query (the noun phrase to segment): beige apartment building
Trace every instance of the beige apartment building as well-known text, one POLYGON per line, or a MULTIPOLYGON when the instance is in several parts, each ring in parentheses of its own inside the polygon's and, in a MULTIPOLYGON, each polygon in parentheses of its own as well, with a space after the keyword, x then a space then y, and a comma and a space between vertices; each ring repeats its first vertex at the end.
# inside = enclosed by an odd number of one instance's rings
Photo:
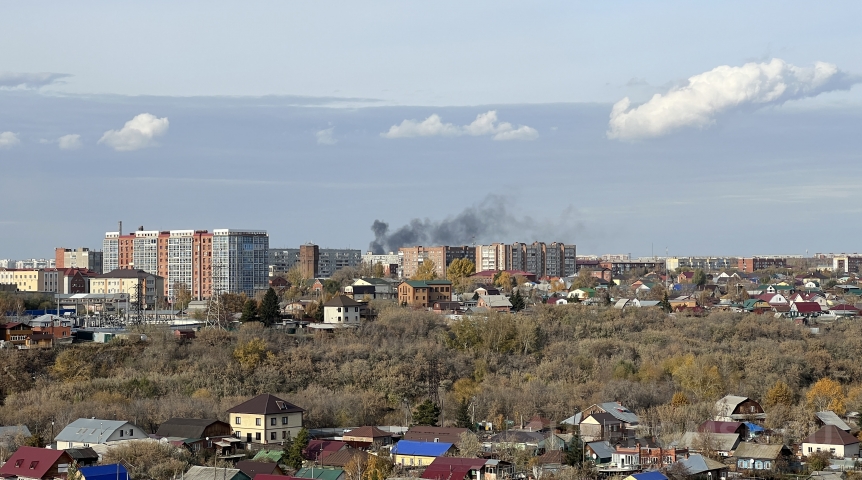
POLYGON ((164 278, 141 270, 119 269, 99 275, 90 279, 90 293, 97 294, 114 294, 123 293, 128 294, 131 302, 137 302, 138 285, 141 284, 141 292, 144 296, 143 302, 147 309, 153 309, 164 301, 164 278))
POLYGON ((229 420, 234 436, 247 443, 264 444, 281 444, 291 438, 295 438, 303 426, 303 409, 270 394, 261 394, 228 410, 229 420))
POLYGON ((398 250, 403 260, 402 267, 402 276, 405 278, 410 278, 414 276, 422 263, 427 260, 431 260, 435 266, 435 271, 438 278, 446 278, 449 265, 456 259, 466 258, 476 263, 476 248, 465 246, 440 246, 432 247, 414 246, 412 247, 403 247, 398 250))
POLYGON ((18 291, 27 292, 57 292, 59 283, 59 273, 55 267, 50 269, 6 269, 0 270, 0 284, 11 284, 15 285, 18 291))

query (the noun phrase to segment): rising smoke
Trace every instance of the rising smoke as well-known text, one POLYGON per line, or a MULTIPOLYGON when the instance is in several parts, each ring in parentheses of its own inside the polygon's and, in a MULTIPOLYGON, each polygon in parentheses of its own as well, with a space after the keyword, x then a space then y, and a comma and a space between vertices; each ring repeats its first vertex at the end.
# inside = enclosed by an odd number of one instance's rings
POLYGON ((442 220, 435 220, 415 218, 405 225, 391 232, 388 223, 376 219, 371 227, 375 238, 369 245, 369 250, 376 254, 396 252, 400 247, 418 245, 434 246, 441 245, 469 245, 473 243, 492 242, 508 242, 514 236, 525 242, 531 242, 537 239, 544 241, 573 242, 575 230, 581 227, 572 218, 574 211, 571 207, 563 211, 558 221, 538 221, 528 217, 518 217, 508 210, 502 198, 497 196, 488 196, 481 203, 467 208, 460 213, 442 220))

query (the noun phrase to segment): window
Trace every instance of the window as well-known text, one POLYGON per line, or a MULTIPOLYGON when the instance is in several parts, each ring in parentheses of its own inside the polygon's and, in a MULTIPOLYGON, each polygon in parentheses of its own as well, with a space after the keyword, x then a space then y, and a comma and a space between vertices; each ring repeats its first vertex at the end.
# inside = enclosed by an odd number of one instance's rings
POLYGON ((22 459, 17 459, 15 463, 15 467, 20 467, 23 463, 24 460, 22 459))
POLYGON ((240 425, 241 423, 241 417, 235 417, 235 423, 236 425, 240 425))
POLYGON ((275 441, 277 439, 276 434, 276 432, 271 432, 270 439, 270 440, 275 441))
POLYGON ((286 417, 282 417, 282 425, 287 425, 288 423, 288 417, 284 416, 286 417))
POLYGON ((40 461, 31 461, 29 468, 31 469, 35 469, 39 462, 40 461))
POLYGON ((261 439, 261 434, 260 432, 256 432, 255 435, 255 440, 260 441, 261 439))
POLYGON ((256 426, 261 426, 262 422, 263 421, 259 418, 256 418, 255 421, 256 426))
POLYGON ((271 426, 275 426, 277 423, 277 418, 273 417, 270 420, 270 424, 271 426))
POLYGON ((812 447, 808 447, 808 453, 812 453, 812 447))
POLYGON ((119 437, 122 438, 123 436, 124 431, 121 428, 119 431, 119 437))
POLYGON ((282 436, 282 440, 285 440, 287 436, 287 431, 283 431, 281 432, 282 436))

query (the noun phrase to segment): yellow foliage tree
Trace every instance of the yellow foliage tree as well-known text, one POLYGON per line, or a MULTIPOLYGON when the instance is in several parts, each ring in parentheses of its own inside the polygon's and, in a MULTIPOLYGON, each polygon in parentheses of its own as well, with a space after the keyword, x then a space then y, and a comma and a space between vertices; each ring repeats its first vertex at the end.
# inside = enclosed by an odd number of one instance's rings
POLYGON ((268 351, 267 346, 265 341, 259 338, 252 338, 252 339, 237 346, 233 353, 234 358, 245 368, 249 369, 253 369, 265 360, 274 357, 272 353, 268 351))
POLYGON ((93 364, 81 354, 79 349, 65 349, 57 357, 50 371, 53 376, 64 381, 72 381, 91 380, 93 373, 93 364))
POLYGON ((785 382, 778 380, 767 392, 763 402, 767 408, 776 406, 777 405, 792 406, 794 397, 793 393, 789 387, 785 382))
POLYGON ((843 415, 846 410, 846 397, 842 386, 836 381, 829 378, 822 378, 813 385, 806 394, 806 399, 808 407, 818 411, 830 410, 839 415, 843 415))
POLYGON ((693 394, 698 401, 710 400, 717 399, 724 389, 724 381, 722 376, 715 365, 710 365, 702 359, 696 358, 692 355, 688 355, 682 363, 673 372, 673 379, 683 388, 693 394))
POLYGON ((415 274, 410 278, 413 280, 433 280, 437 278, 436 267, 435 263, 429 259, 425 259, 419 266, 415 274))
POLYGON ((691 404, 688 398, 684 393, 680 392, 676 392, 673 396, 671 400, 671 406, 675 407, 683 406, 691 404))
POLYGON ((471 378, 461 378, 454 382, 452 389, 454 395, 459 402, 468 402, 479 390, 479 386, 471 378))

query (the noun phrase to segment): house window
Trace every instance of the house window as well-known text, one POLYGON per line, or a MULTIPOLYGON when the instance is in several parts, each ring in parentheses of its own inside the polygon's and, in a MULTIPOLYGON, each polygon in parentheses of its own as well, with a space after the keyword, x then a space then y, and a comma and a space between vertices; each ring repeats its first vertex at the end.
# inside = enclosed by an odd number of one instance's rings
POLYGON ((276 426, 277 422, 277 418, 274 417, 270 419, 270 425, 272 426, 276 426))
POLYGON ((241 423, 241 417, 235 417, 235 423, 236 425, 240 425, 241 423))
POLYGON ((287 436, 287 431, 283 431, 281 432, 282 434, 282 440, 285 440, 287 436))
POLYGON ((287 425, 288 423, 288 417, 284 416, 286 417, 282 417, 282 425, 287 425))
POLYGON ((808 447, 808 453, 812 453, 812 447, 808 447))
POLYGON ((830 453, 834 455, 836 451, 836 449, 834 448, 830 448, 830 453))
POLYGON ((261 434, 260 432, 256 432, 255 435, 255 440, 260 441, 261 439, 261 434))
POLYGON ((119 437, 122 438, 123 436, 124 431, 121 428, 119 431, 119 437))
POLYGON ((259 418, 256 418, 255 421, 256 426, 261 426, 262 422, 263 421, 259 418))
POLYGON ((24 460, 22 459, 17 459, 15 463, 15 467, 20 467, 23 463, 24 460))
POLYGON ((270 440, 275 441, 277 438, 277 433, 275 432, 271 432, 270 439, 270 440))

